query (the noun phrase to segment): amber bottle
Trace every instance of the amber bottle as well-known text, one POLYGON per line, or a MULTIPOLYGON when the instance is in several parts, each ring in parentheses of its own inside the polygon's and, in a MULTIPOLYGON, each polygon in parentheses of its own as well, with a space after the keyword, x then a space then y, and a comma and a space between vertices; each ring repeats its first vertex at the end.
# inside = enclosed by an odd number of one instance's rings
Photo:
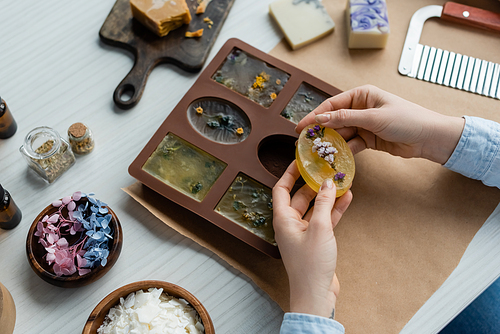
POLYGON ((6 190, 0 185, 0 228, 5 229, 12 229, 16 227, 20 222, 22 218, 22 214, 21 212, 11 197, 8 191, 6 190))
POLYGON ((0 97, 0 139, 6 139, 14 135, 17 130, 17 124, 14 119, 5 101, 0 97))

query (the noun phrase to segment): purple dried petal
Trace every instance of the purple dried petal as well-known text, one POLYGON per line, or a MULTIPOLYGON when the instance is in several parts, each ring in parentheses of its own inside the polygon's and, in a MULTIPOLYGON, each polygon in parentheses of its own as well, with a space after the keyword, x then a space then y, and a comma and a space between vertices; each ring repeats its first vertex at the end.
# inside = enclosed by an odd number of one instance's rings
POLYGON ((320 131, 320 126, 319 125, 315 125, 314 128, 315 131, 320 131))
POLYGON ((345 173, 339 172, 336 175, 335 173, 334 180, 336 181, 343 180, 346 175, 345 173))

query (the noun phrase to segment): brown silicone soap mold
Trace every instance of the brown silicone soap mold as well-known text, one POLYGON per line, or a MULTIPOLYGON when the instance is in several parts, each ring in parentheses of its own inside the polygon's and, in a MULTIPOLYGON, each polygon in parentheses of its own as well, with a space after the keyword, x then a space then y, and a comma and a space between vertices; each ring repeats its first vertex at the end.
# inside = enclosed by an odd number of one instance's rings
POLYGON ((342 91, 237 39, 229 39, 163 123, 130 166, 129 173, 143 184, 176 203, 194 212, 242 241, 275 258, 281 257, 272 235, 262 235, 272 232, 272 208, 271 189, 294 158, 297 134, 294 130, 299 119, 325 99, 342 91), (246 92, 237 79, 225 77, 227 64, 236 66, 234 72, 242 77, 248 87, 246 92), (248 64, 257 64, 254 74, 242 69, 248 64), (258 69, 258 61, 265 65, 264 70, 258 69), (236 216, 241 216, 241 222, 236 222, 236 216))

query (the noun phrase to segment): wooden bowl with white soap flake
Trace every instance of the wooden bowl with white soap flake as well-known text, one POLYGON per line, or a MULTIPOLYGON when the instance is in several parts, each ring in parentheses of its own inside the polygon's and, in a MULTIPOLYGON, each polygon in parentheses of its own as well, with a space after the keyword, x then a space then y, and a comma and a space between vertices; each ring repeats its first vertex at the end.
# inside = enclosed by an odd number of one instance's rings
MULTIPOLYGON (((195 310, 199 317, 204 328, 203 334, 216 334, 213 323, 208 312, 199 300, 192 293, 177 285, 163 281, 151 280, 135 282, 121 287, 107 295, 94 309, 88 318, 84 328, 82 334, 94 334, 98 333, 98 329, 105 323, 105 319, 111 309, 121 303, 120 299, 123 298, 123 302, 122 306, 136 309, 135 304, 132 308, 133 302, 126 298, 131 294, 140 291, 148 293, 151 288, 162 289, 164 293, 177 299, 184 303, 184 301, 195 310)), ((144 310, 149 310, 147 307, 143 308, 139 317, 147 317, 152 314, 144 314, 144 310)), ((136 293, 134 298, 138 298, 136 293)))

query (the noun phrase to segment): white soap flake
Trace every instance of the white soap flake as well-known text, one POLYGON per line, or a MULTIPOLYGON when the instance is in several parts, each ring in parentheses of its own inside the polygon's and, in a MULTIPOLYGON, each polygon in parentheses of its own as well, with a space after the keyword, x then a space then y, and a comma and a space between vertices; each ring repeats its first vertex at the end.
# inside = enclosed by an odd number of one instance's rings
POLYGON ((183 299, 179 299, 162 293, 162 289, 151 288, 146 292, 140 290, 134 293, 129 294, 125 299, 121 297, 118 304, 110 309, 103 323, 97 331, 98 334, 161 334, 165 333, 170 334, 204 334, 204 327, 198 314, 188 302, 183 299))

